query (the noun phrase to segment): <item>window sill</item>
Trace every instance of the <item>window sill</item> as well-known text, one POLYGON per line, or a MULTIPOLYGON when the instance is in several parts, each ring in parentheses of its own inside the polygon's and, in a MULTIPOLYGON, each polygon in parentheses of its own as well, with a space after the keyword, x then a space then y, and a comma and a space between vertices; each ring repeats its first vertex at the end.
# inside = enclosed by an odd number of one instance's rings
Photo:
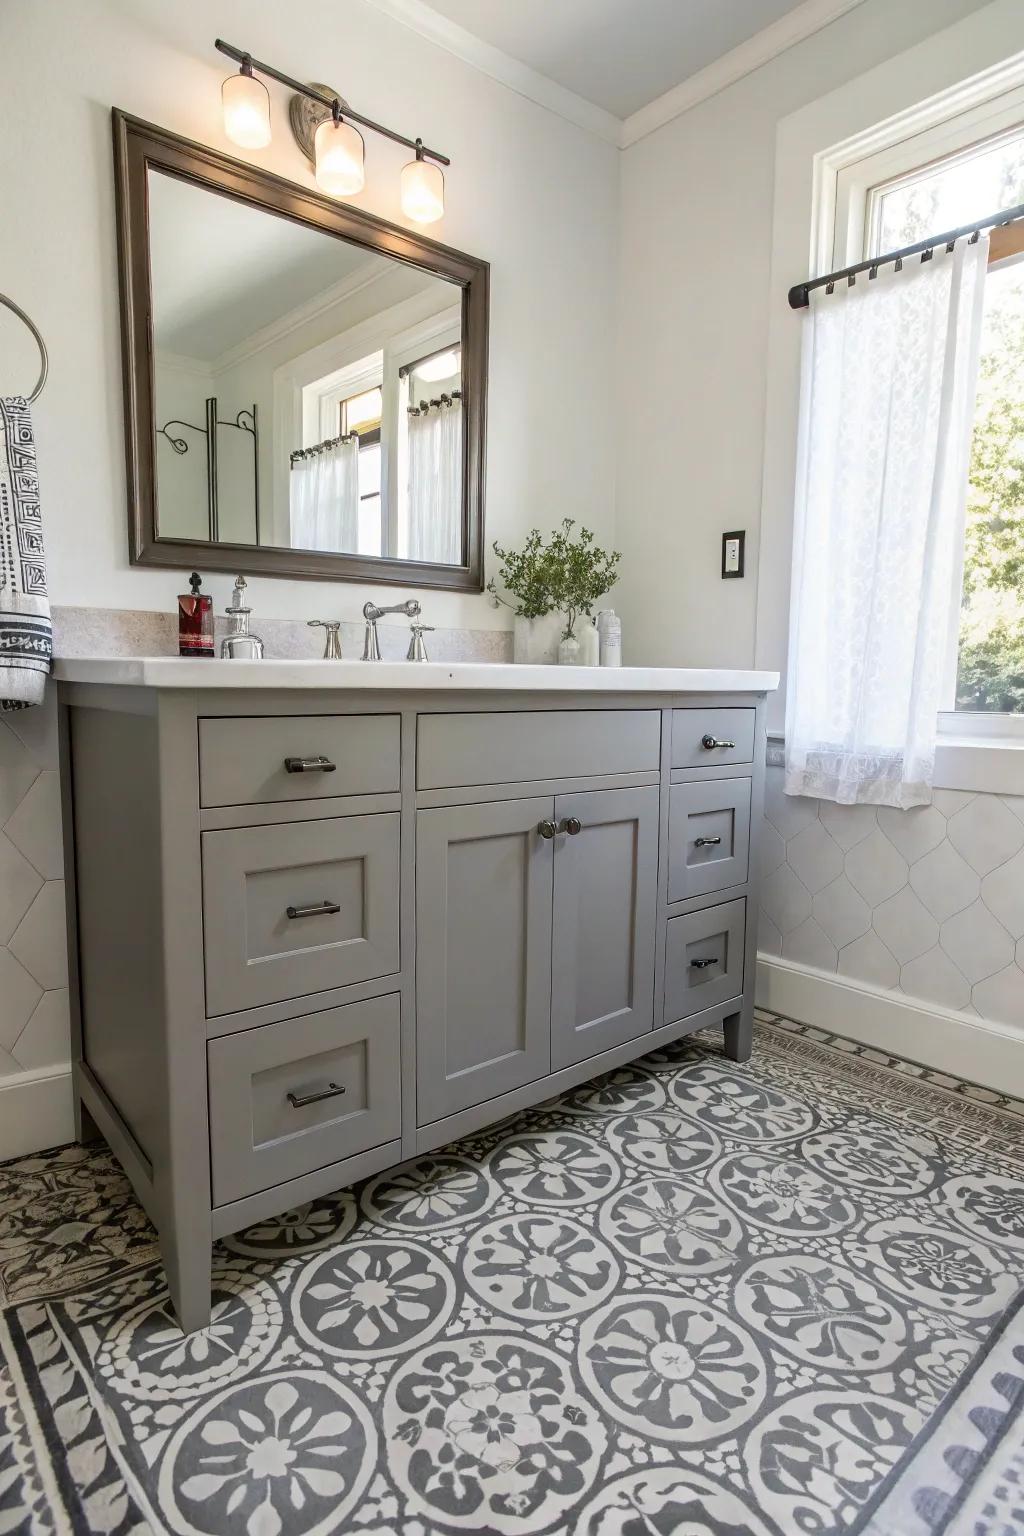
POLYGON ((1024 795, 1024 736, 996 738, 989 736, 967 736, 958 731, 954 733, 940 732, 937 747, 934 786, 939 788, 1014 795, 1024 795))

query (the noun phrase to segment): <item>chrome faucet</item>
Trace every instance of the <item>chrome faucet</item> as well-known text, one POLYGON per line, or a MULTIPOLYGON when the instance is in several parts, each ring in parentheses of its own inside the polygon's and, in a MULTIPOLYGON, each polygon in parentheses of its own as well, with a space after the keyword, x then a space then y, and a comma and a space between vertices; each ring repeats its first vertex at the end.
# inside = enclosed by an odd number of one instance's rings
POLYGON ((362 661, 381 661, 381 656, 377 626, 378 620, 387 613, 402 613, 411 619, 415 619, 421 614, 421 606, 417 600, 411 599, 391 606, 379 606, 371 602, 365 604, 363 610, 366 626, 363 656, 362 661))
POLYGON ((339 660, 343 659, 339 635, 340 629, 340 621, 330 621, 312 620, 307 622, 307 627, 322 627, 325 631, 325 647, 322 659, 339 660))
POLYGON ((410 642, 406 657, 407 661, 424 662, 429 660, 423 638, 424 633, 433 631, 435 627, 413 622, 411 626, 410 642))

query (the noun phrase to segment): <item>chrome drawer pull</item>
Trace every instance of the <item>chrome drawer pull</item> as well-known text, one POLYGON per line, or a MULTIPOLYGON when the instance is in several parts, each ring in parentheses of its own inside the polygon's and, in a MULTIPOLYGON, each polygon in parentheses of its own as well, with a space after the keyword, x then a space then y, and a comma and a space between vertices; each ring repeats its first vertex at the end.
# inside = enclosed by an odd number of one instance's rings
POLYGON ((576 836, 582 831, 582 823, 578 817, 571 816, 562 820, 558 827, 558 831, 566 834, 570 836, 576 836))
POLYGON ((715 965, 719 963, 719 957, 710 957, 708 958, 701 958, 693 959, 689 962, 691 967, 701 969, 715 965))
POLYGON ((723 838, 717 836, 702 836, 695 839, 694 847, 698 848, 714 846, 721 844, 723 838))
POLYGON ((701 743, 702 747, 707 750, 720 749, 735 749, 735 742, 730 740, 718 739, 710 734, 705 734, 702 738, 701 743))
POLYGON ((284 764, 285 770, 289 773, 296 773, 317 772, 328 773, 336 771, 336 764, 322 754, 311 757, 289 757, 285 759, 284 764))
POLYGON ((297 907, 289 905, 286 910, 288 919, 296 919, 320 915, 334 915, 340 913, 341 909, 340 905, 334 902, 326 900, 320 903, 297 907))
POLYGON ((553 821, 546 819, 540 822, 537 829, 540 836, 546 840, 550 840, 554 838, 558 829, 553 821))
POLYGON ((326 1089, 303 1095, 297 1094, 289 1091, 286 1096, 291 1106, 297 1109, 337 1096, 343 1095, 347 1090, 344 1086, 331 1082, 326 1089))

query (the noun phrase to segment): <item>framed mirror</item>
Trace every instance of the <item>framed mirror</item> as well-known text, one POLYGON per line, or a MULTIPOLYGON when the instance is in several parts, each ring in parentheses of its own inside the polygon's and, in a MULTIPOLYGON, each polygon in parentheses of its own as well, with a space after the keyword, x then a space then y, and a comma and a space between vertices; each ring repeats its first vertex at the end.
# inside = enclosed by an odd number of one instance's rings
POLYGON ((487 374, 489 264, 115 110, 113 116, 123 345, 130 557, 135 564, 478 591, 483 590, 483 488, 487 374))

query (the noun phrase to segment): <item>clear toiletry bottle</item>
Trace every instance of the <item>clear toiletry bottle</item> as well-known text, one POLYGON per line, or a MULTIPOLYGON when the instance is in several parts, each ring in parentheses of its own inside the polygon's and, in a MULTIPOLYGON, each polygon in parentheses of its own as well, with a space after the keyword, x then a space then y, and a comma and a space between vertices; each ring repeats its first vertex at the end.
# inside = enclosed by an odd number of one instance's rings
POLYGON ((600 637, 593 621, 589 616, 584 615, 580 618, 578 627, 579 649, 578 665, 586 667, 597 667, 600 663, 600 637))
POLYGON ((228 632, 221 643, 221 657, 225 659, 252 660, 263 659, 264 645, 262 639, 249 631, 249 618, 251 610, 244 602, 246 582, 240 574, 235 581, 231 602, 226 611, 229 622, 228 632))
POLYGON ((622 663, 621 636, 621 621, 612 609, 600 611, 598 619, 598 628, 600 643, 600 665, 607 667, 620 667, 622 663))
POLYGON ((192 572, 190 578, 190 592, 178 596, 178 637, 179 655, 183 657, 214 657, 214 627, 212 597, 200 593, 201 581, 200 573, 192 572))

